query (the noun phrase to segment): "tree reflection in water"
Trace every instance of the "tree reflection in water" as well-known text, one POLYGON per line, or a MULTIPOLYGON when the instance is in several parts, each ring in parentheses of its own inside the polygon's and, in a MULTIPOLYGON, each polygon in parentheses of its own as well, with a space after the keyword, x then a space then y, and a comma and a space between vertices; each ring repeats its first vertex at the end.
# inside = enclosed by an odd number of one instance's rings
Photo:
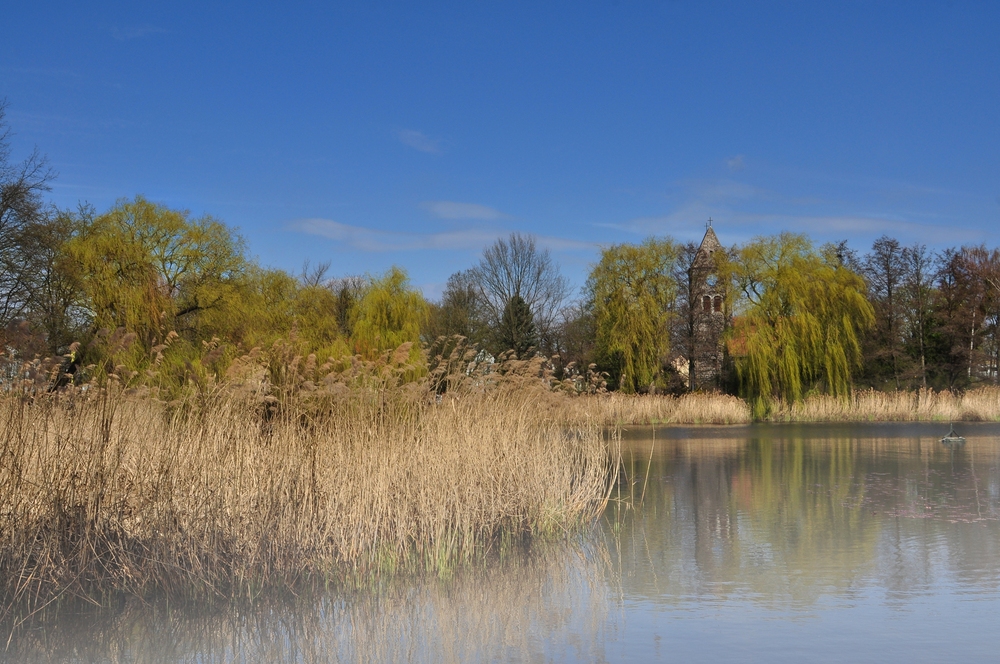
POLYGON ((39 622, 16 634, 5 657, 10 661, 231 662, 425 661, 429 662, 646 660, 662 656, 710 661, 733 654, 787 661, 883 657, 932 660, 940 655, 996 653, 992 624, 1000 605, 1000 425, 966 425, 967 445, 950 449, 939 444, 939 426, 911 425, 784 425, 634 430, 626 438, 625 478, 619 495, 592 531, 441 578, 403 579, 360 594, 329 593, 235 609, 210 611, 138 603, 39 622))
POLYGON ((889 599, 925 591, 934 581, 961 582, 974 592, 993 592, 1000 583, 1000 476, 996 426, 983 425, 988 437, 960 448, 945 448, 928 425, 831 426, 804 425, 634 431, 625 468, 633 470, 622 491, 622 502, 608 510, 603 523, 604 539, 627 595, 665 604, 716 601, 738 596, 776 607, 804 607, 825 594, 848 598, 860 588, 883 587, 889 599))

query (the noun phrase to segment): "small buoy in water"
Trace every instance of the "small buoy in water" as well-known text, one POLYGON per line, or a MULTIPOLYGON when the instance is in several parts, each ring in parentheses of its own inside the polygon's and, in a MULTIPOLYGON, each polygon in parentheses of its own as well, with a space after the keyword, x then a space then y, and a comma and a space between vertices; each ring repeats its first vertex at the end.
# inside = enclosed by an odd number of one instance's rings
POLYGON ((954 430, 953 424, 951 424, 949 433, 944 437, 942 438, 940 442, 947 445, 951 445, 964 444, 967 440, 963 437, 958 435, 954 430))

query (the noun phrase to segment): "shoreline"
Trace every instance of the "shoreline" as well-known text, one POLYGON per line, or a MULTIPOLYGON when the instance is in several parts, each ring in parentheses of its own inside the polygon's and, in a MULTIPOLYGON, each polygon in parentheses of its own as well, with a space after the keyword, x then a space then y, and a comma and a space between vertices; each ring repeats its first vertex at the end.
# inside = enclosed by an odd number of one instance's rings
POLYGON ((721 425, 763 423, 861 423, 918 422, 937 423, 960 422, 1000 422, 1000 387, 986 386, 958 394, 948 391, 921 390, 910 392, 880 392, 873 390, 858 390, 845 399, 815 394, 796 404, 777 403, 769 418, 754 421, 748 403, 738 397, 717 393, 698 393, 679 396, 610 394, 577 397, 588 403, 582 409, 601 419, 606 426, 651 425, 721 425))

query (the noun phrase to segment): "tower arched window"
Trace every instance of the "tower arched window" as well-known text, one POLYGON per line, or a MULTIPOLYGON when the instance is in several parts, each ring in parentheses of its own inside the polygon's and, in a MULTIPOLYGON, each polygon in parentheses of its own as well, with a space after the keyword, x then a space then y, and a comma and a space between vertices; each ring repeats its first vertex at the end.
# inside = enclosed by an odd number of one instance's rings
POLYGON ((713 311, 721 313, 723 310, 723 299, 721 295, 715 295, 713 302, 713 311))
POLYGON ((712 307, 712 297, 708 295, 704 295, 702 301, 703 311, 710 312, 712 307))

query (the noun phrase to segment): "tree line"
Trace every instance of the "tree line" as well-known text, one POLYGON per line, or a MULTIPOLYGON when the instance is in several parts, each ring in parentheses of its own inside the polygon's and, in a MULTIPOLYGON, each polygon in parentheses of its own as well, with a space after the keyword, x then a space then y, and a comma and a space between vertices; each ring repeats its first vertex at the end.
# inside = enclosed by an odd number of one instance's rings
MULTIPOLYGON (((698 286, 691 277, 698 246, 662 237, 604 247, 577 298, 548 251, 538 247, 532 237, 515 233, 486 246, 478 263, 449 277, 440 302, 428 302, 399 267, 380 275, 331 277, 329 263, 304 267, 298 275, 260 265, 248 255, 246 243, 233 228, 210 216, 199 217, 135 196, 100 212, 85 204, 74 211, 57 209, 44 199, 54 176, 37 151, 19 162, 11 157, 9 129, 0 104, 0 338, 7 358, 64 357, 64 380, 81 380, 125 368, 166 386, 222 376, 236 357, 279 343, 292 344, 294 353, 320 362, 350 357, 372 360, 403 346, 410 365, 426 367, 428 353, 441 351, 438 339, 462 337, 484 357, 543 357, 558 379, 603 374, 609 388, 627 392, 688 391, 686 363, 694 356, 697 337, 698 286)), ((806 236, 787 233, 753 240, 714 255, 714 277, 724 298, 723 369, 716 388, 745 396, 761 415, 775 399, 796 400, 812 392, 844 394, 857 387, 964 389, 983 383, 997 384, 1000 361, 1000 251, 981 245, 935 251, 882 236, 863 254, 842 243, 816 246, 806 236)))
MULTIPOLYGON (((715 388, 747 397, 759 417, 778 399, 793 402, 813 393, 847 395, 852 389, 905 390, 928 388, 960 391, 984 384, 997 385, 1000 372, 1000 250, 980 245, 931 251, 921 243, 905 246, 887 235, 877 239, 868 252, 853 251, 845 241, 817 246, 804 234, 785 233, 757 238, 714 255, 714 275, 724 299, 723 368, 715 388)), ((462 334, 490 352, 539 353, 550 358, 555 372, 580 372, 587 366, 607 374, 609 388, 629 392, 685 392, 698 334, 695 313, 702 305, 693 269, 699 246, 653 237, 639 244, 623 243, 602 249, 578 300, 566 303, 567 291, 547 253, 538 251, 530 239, 515 235, 488 248, 480 265, 451 276, 440 303, 430 305, 432 334, 462 334), (525 274, 546 275, 531 282, 546 293, 544 308, 520 298, 517 288, 491 290, 497 266, 530 263, 525 257, 539 259, 525 274), (519 255, 518 260, 496 261, 502 255, 519 255)))
MULTIPOLYGON (((811 393, 845 395, 857 388, 888 390, 928 388, 962 390, 982 384, 997 384, 1000 361, 1000 250, 975 245, 934 252, 921 243, 904 246, 897 240, 883 235, 863 254, 841 242, 817 246, 805 235, 785 233, 754 239, 715 256, 715 272, 725 299, 726 329, 721 339, 725 359, 718 389, 743 395, 761 415, 775 398, 794 402, 811 393)), ((556 370, 571 371, 590 366, 607 373, 609 387, 627 392, 660 391, 678 393, 685 391, 686 362, 694 356, 697 332, 693 314, 701 304, 692 269, 699 245, 655 237, 638 244, 623 243, 602 249, 578 300, 567 303, 565 287, 546 252, 538 252, 530 239, 515 235, 488 248, 480 265, 450 277, 441 302, 433 305, 429 330, 442 334, 462 334, 493 353, 511 349, 520 356, 529 349, 553 358, 556 370), (505 253, 541 257, 533 275, 551 273, 535 282, 546 295, 544 308, 520 298, 516 287, 491 290, 496 267, 519 262, 494 260, 505 253)))

